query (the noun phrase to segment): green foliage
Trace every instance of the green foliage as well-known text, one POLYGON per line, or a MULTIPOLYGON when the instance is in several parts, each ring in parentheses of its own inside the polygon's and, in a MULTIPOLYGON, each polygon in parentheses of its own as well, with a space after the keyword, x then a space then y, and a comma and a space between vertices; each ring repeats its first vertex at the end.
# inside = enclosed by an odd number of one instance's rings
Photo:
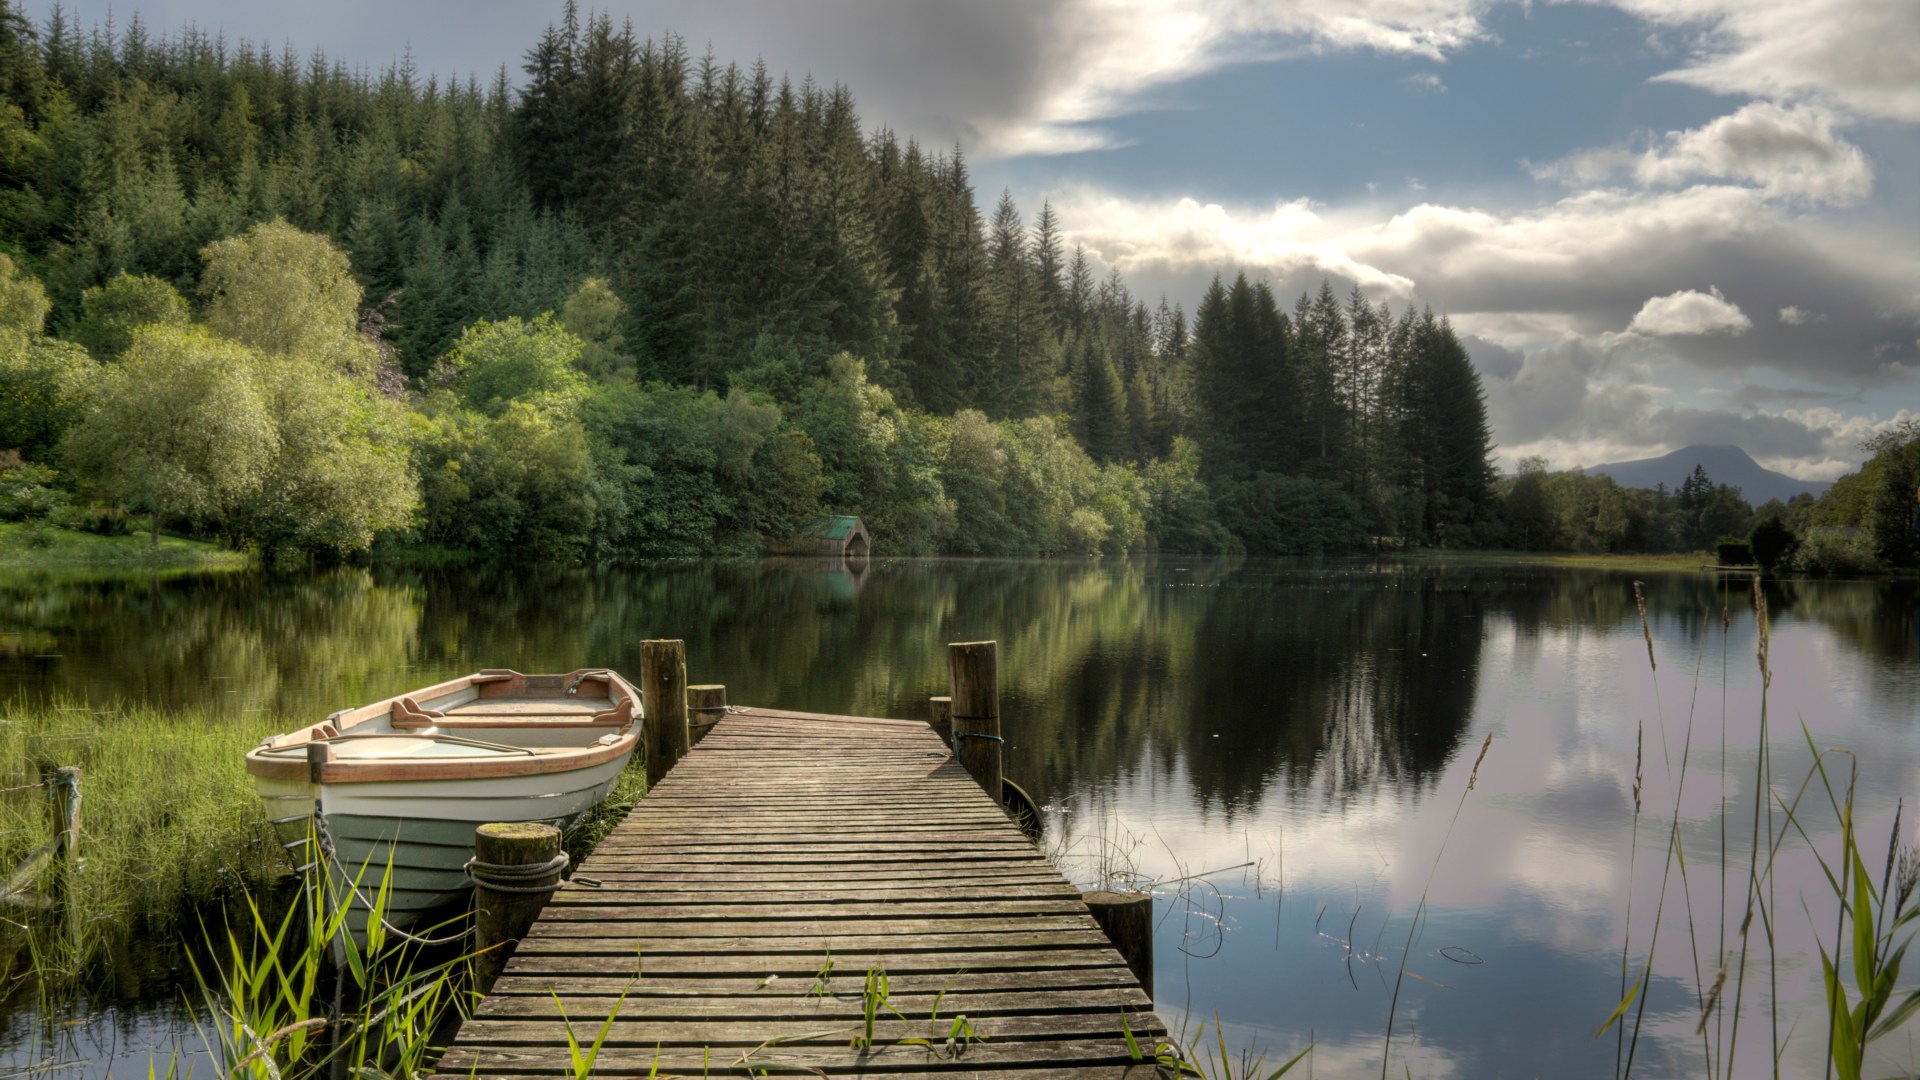
POLYGON ((343 555, 367 550, 378 533, 406 527, 419 500, 418 483, 410 468, 409 447, 397 407, 374 393, 370 387, 315 359, 265 358, 255 368, 274 428, 271 456, 258 485, 238 500, 224 519, 228 533, 267 552, 304 551, 343 555))
POLYGON ((20 463, 16 455, 12 457, 12 464, 0 459, 0 521, 37 521, 46 518, 65 507, 68 501, 67 493, 57 484, 58 475, 54 469, 42 464, 20 463))
POLYGON ((1816 526, 1801 538, 1801 542, 1788 562, 1789 568, 1798 573, 1823 576, 1861 576, 1884 572, 1885 566, 1876 555, 1872 536, 1867 530, 1856 527, 1816 526))
POLYGON ((1243 482, 1226 486, 1221 496, 1222 521, 1253 553, 1315 556, 1354 550, 1366 542, 1365 520, 1357 503, 1334 481, 1263 473, 1243 482))
POLYGON ((61 527, 104 537, 128 536, 133 532, 133 520, 124 509, 116 507, 68 507, 57 508, 49 517, 52 523, 61 527))
POLYGON ((1744 538, 1722 537, 1715 544, 1716 559, 1719 566, 1751 566, 1756 564, 1754 551, 1750 542, 1744 538))
POLYGON ((51 305, 45 289, 40 282, 22 270, 10 256, 0 251, 0 330, 17 331, 36 336, 43 331, 51 305))
POLYGON ((1237 542, 1218 521, 1209 489, 1200 479, 1201 453, 1198 444, 1184 437, 1176 437, 1170 453, 1165 459, 1148 462, 1143 473, 1148 499, 1144 526, 1157 547, 1162 551, 1195 553, 1223 553, 1235 550, 1237 542))
POLYGON ((442 397, 416 423, 414 460, 422 478, 425 540, 465 550, 576 562, 588 553, 597 505, 591 488, 592 463, 585 430, 579 421, 523 401, 508 402, 496 416, 461 408, 442 397))
POLYGON ((115 359, 130 345, 133 331, 141 326, 153 324, 184 325, 190 321, 189 306, 176 289, 165 281, 146 275, 135 276, 122 271, 104 285, 87 288, 81 296, 82 315, 69 336, 97 359, 105 361, 115 359))
POLYGON ((1769 571, 1779 568, 1791 558, 1799 544, 1799 536, 1778 516, 1764 516, 1758 520, 1748 534, 1747 538, 1754 560, 1763 568, 1769 571))
POLYGON ((152 326, 138 330, 120 363, 104 369, 85 412, 65 437, 64 452, 72 471, 107 498, 144 507, 154 517, 154 539, 163 516, 213 515, 258 490, 273 457, 276 435, 268 398, 257 376, 258 355, 244 346, 220 339, 202 328, 152 326))
POLYGON ((353 276, 348 256, 325 236, 300 230, 281 219, 253 226, 243 234, 211 243, 201 253, 206 264, 199 287, 206 300, 203 318, 212 330, 269 355, 311 359, 344 372, 370 377, 375 359, 369 344, 357 333, 361 287, 353 276))
POLYGON ((634 374, 634 359, 624 352, 625 338, 619 329, 628 309, 604 278, 589 277, 568 297, 559 313, 559 321, 562 327, 582 342, 576 363, 589 377, 602 382, 630 381, 634 374))
POLYGON ((50 454, 83 407, 99 368, 81 348, 53 339, 0 327, 0 450, 16 450, 30 459, 43 460, 50 454))
POLYGON ((530 321, 515 316, 497 322, 482 320, 466 329, 447 357, 456 375, 456 389, 467 406, 497 417, 517 402, 563 413, 572 411, 584 395, 587 383, 577 367, 584 345, 548 312, 530 321))

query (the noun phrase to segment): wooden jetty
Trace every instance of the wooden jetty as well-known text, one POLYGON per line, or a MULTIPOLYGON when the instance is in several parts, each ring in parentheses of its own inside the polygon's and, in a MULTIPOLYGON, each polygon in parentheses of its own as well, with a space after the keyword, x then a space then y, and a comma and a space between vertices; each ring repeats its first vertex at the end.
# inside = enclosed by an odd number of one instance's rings
POLYGON ((592 1073, 603 1076, 805 1075, 914 1077, 986 1074, 1029 1078, 1154 1076, 1155 1043, 1166 1034, 1147 994, 1074 888, 995 803, 926 723, 734 707, 680 760, 553 897, 438 1065, 443 1077, 575 1076, 568 1025, 583 1054, 605 1030, 592 1073))

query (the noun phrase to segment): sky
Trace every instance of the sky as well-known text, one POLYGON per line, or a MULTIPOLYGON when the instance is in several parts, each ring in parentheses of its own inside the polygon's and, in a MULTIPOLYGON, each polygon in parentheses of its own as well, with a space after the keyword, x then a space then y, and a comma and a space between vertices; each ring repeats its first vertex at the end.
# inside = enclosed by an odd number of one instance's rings
MULTIPOLYGON (((1696 443, 1740 444, 1765 465, 1804 478, 1829 479, 1858 465, 1863 439, 1920 414, 1920 10, 1915 0, 1610 0, 1594 3, 1463 0, 738 0, 608 0, 598 6, 645 36, 677 33, 697 52, 851 88, 866 126, 965 151, 984 212, 1007 190, 1030 223, 1046 201, 1100 270, 1117 266, 1137 296, 1193 306, 1213 275, 1245 272, 1289 298, 1325 279, 1394 305, 1432 306, 1461 332, 1481 374, 1501 467, 1536 454, 1558 469, 1648 456, 1696 443)), ((235 40, 286 43, 378 71, 408 52, 422 72, 520 76, 523 54, 561 6, 500 0, 292 3, 275 0, 148 0, 112 10, 122 24, 135 10, 154 34, 192 23, 235 40)), ((69 0, 65 8, 91 24, 108 16, 106 4, 69 0)))

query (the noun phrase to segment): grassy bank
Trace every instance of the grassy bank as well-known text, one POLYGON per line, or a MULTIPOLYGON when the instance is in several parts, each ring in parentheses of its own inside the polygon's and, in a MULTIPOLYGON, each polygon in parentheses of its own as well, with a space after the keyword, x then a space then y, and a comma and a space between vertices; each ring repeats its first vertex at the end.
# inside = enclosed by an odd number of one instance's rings
MULTIPOLYGON (((11 874, 49 839, 56 820, 53 793, 41 786, 59 765, 81 767, 81 872, 77 877, 83 962, 113 948, 127 936, 175 923, 193 902, 235 892, 238 885, 263 886, 285 873, 285 861, 266 824, 243 766, 244 752, 278 727, 273 717, 202 712, 165 712, 139 707, 96 709, 74 704, 42 706, 16 702, 0 706, 0 789, 15 789, 0 795, 0 872, 11 874)), ((34 943, 15 933, 0 945, 0 985, 32 968, 46 970, 46 956, 33 956, 34 943)), ((58 895, 61 868, 52 865, 40 874, 15 875, 14 890, 30 898, 58 895)), ((78 967, 70 956, 55 967, 78 967)))
POLYGON ((1613 569, 1638 573, 1652 572, 1696 571, 1714 561, 1714 555, 1706 552, 1655 554, 1561 553, 1496 550, 1463 550, 1422 548, 1400 552, 1394 556, 1397 561, 1426 565, 1532 566, 1591 569, 1613 569))
POLYGON ((39 523, 0 523, 0 563, 11 569, 120 568, 141 570, 162 569, 236 569, 248 566, 249 556, 211 543, 162 534, 157 550, 149 548, 149 538, 144 532, 121 536, 102 536, 39 523))

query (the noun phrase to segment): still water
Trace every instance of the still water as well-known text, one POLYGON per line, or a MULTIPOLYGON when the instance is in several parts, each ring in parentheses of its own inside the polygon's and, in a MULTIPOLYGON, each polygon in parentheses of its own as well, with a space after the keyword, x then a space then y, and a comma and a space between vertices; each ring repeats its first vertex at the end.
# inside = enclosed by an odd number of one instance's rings
MULTIPOLYGON (((0 696, 101 705, 130 701, 257 714, 264 735, 336 709, 487 665, 548 672, 602 664, 637 673, 641 639, 684 637, 693 681, 726 682, 733 702, 917 719, 944 685, 946 641, 998 639, 1008 772, 1045 807, 1046 846, 1078 883, 1150 885, 1157 895, 1156 1002, 1172 1028, 1224 1025, 1228 1046, 1267 1053, 1269 1068, 1312 1044, 1313 1074, 1460 1077, 1612 1074, 1623 1051, 1617 1029, 1595 1035, 1652 954, 1650 989, 1626 1016, 1638 1076, 1763 1075, 1778 1043, 1787 1075, 1818 1075, 1826 1039, 1815 928, 1831 939, 1835 905, 1810 851, 1833 858, 1840 822, 1817 785, 1790 823, 1785 815, 1820 749, 1837 785, 1857 771, 1857 818, 1876 877, 1898 799, 1920 793, 1920 587, 1911 581, 1770 583, 1772 688, 1763 694, 1750 583, 1691 573, 1645 575, 1646 636, 1629 573, 1598 570, 1166 559, 1119 562, 880 561, 857 569, 817 562, 668 566, 624 571, 476 568, 99 580, 0 578, 0 696), (1745 970, 1738 972, 1753 849, 1785 837, 1760 897, 1745 970), (1723 965, 1730 976, 1704 1033, 1696 1033, 1703 1001, 1723 965)), ((144 1071, 144 1047, 173 1052, 182 1027, 170 1004, 119 1003, 67 1038, 71 1076, 144 1071)), ((1920 1032, 1883 1039, 1874 1073, 1920 1070, 1920 1032)), ((15 1050, 0 1072, 29 1063, 15 1050)))

